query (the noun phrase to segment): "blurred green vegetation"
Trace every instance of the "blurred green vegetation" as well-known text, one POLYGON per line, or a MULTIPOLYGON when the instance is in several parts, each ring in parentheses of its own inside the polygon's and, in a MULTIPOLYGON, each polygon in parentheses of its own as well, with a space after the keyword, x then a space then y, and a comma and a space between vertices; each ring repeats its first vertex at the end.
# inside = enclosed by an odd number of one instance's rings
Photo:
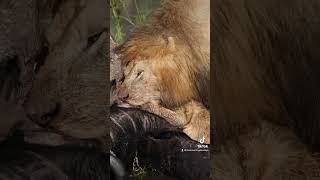
POLYGON ((164 177, 164 174, 156 169, 155 169, 149 164, 140 165, 140 163, 137 154, 136 154, 135 158, 134 158, 130 175, 129 174, 129 179, 132 180, 143 180, 148 179, 148 177, 160 176, 164 177))
POLYGON ((145 167, 141 167, 139 163, 139 161, 137 155, 136 156, 134 159, 133 163, 132 172, 131 176, 134 177, 145 176, 146 174, 146 172, 145 167))
POLYGON ((135 27, 140 25, 143 24, 152 11, 160 5, 160 0, 112 0, 110 1, 111 5, 111 34, 114 39, 117 43, 121 43, 124 42, 127 37, 127 36, 135 27))

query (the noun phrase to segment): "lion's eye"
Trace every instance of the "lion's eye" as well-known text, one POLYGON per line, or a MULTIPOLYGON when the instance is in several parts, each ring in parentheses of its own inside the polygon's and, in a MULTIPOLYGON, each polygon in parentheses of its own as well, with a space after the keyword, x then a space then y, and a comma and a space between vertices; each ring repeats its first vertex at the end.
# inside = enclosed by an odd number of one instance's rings
POLYGON ((120 84, 122 84, 124 82, 125 78, 125 76, 123 76, 120 80, 120 84))
POLYGON ((143 75, 143 71, 139 71, 137 74, 137 78, 139 78, 143 75))

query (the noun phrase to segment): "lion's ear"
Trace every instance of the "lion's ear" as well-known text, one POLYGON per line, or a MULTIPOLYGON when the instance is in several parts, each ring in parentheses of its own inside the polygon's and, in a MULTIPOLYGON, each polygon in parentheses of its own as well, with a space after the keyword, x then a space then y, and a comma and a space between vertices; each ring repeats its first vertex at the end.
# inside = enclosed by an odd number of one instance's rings
POLYGON ((175 43, 174 38, 170 36, 169 38, 168 36, 168 46, 170 50, 174 51, 175 49, 175 43))

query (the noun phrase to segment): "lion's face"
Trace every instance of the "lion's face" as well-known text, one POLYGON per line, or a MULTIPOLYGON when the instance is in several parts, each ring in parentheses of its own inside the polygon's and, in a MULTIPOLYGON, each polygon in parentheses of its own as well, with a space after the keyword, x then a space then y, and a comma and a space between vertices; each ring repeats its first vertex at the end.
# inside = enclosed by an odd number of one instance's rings
POLYGON ((119 100, 118 105, 126 107, 132 107, 139 106, 152 101, 160 101, 160 95, 158 79, 155 72, 155 66, 152 61, 144 60, 130 62, 123 68, 124 75, 117 89, 117 95, 119 100))

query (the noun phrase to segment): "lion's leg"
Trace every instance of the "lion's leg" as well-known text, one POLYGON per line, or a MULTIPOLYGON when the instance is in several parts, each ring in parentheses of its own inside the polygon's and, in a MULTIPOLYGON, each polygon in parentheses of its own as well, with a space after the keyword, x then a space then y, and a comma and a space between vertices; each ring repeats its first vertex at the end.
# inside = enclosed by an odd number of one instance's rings
POLYGON ((166 119, 169 123, 175 126, 183 128, 183 132, 187 134, 191 138, 199 142, 203 141, 207 144, 210 144, 210 114, 208 110, 200 103, 192 101, 174 110, 171 110, 164 107, 155 102, 151 102, 147 104, 142 106, 142 109, 166 119))
POLYGON ((174 111, 179 114, 184 115, 189 123, 184 126, 184 130, 183 131, 190 137, 195 140, 199 142, 203 142, 207 144, 210 144, 210 114, 209 110, 200 103, 196 101, 190 101, 190 102, 182 106, 176 110, 174 111))
POLYGON ((179 113, 176 112, 166 108, 162 106, 157 103, 149 103, 143 106, 142 105, 142 109, 149 112, 157 115, 165 119, 171 124, 178 127, 184 127, 187 123, 188 125, 189 121, 185 114, 178 111, 179 113))

